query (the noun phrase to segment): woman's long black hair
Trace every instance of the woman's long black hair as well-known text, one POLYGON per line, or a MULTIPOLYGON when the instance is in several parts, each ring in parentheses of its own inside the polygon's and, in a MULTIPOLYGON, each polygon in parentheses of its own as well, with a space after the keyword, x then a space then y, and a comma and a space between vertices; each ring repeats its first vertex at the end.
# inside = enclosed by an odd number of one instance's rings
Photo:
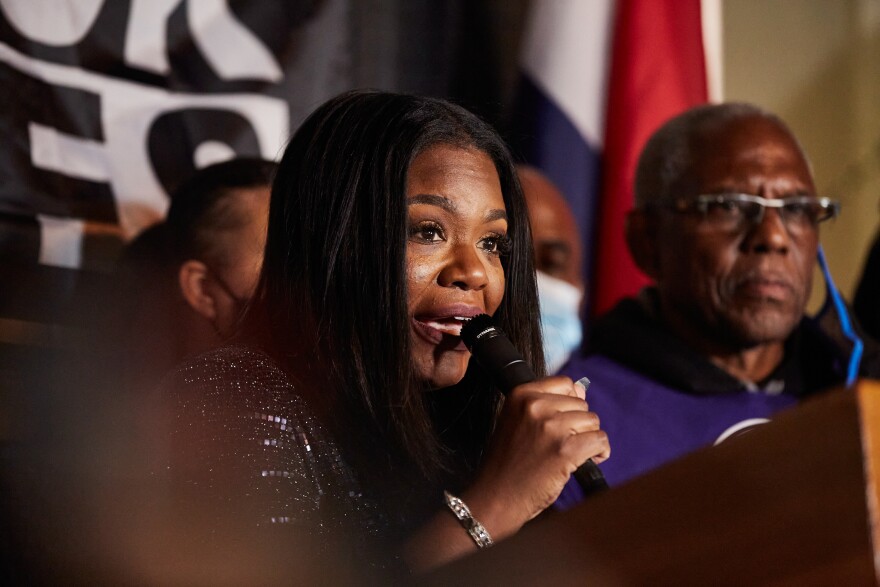
POLYGON ((445 144, 484 151, 494 162, 501 184, 513 248, 502 260, 506 278, 505 295, 494 318, 539 374, 544 372, 531 240, 525 203, 509 151, 492 127, 464 109, 440 99, 358 90, 338 96, 318 108, 295 133, 284 152, 272 190, 265 259, 257 291, 246 323, 246 333, 256 337, 289 368, 295 380, 311 369, 319 370, 321 385, 305 385, 297 390, 328 414, 351 451, 369 454, 377 477, 403 463, 430 481, 459 468, 450 453, 463 450, 469 467, 475 463, 489 433, 500 397, 472 360, 463 381, 451 389, 430 393, 415 379, 411 359, 406 275, 407 215, 405 192, 408 170, 416 155, 432 145, 445 144))

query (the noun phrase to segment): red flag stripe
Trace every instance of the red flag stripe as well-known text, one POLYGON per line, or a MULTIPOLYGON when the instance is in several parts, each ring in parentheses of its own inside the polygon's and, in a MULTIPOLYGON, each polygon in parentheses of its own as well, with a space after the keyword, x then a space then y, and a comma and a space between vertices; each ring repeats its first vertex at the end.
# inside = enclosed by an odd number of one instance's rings
POLYGON ((700 0, 618 0, 615 21, 605 134, 602 195, 599 205, 595 262, 591 287, 593 316, 607 311, 622 297, 635 293, 649 281, 634 265, 624 241, 624 218, 633 205, 632 183, 638 155, 651 133, 669 118, 693 106, 707 101, 707 82, 701 23, 700 0))

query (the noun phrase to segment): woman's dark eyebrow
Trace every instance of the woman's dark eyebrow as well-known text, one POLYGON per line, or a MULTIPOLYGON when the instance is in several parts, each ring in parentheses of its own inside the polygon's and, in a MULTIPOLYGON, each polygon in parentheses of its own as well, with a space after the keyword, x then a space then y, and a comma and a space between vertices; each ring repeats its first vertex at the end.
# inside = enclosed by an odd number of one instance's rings
MULTIPOLYGON (((425 204, 439 207, 454 214, 457 210, 454 202, 445 197, 434 194, 417 194, 407 199, 407 205, 425 204)), ((508 220, 505 209, 492 209, 485 214, 484 219, 485 222, 490 222, 496 220, 508 220)))
POLYGON ((417 194, 407 199, 407 205, 424 204, 436 206, 453 213, 456 212, 456 207, 452 201, 445 197, 434 194, 417 194))
POLYGON ((487 212, 484 218, 484 222, 490 222, 496 220, 502 220, 507 221, 508 219, 505 209, 494 209, 487 212))

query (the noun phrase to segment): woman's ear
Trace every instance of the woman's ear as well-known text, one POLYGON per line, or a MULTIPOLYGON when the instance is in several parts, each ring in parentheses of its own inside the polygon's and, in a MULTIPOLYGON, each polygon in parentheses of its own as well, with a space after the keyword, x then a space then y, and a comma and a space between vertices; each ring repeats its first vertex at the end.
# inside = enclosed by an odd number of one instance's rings
POLYGON ((657 220, 655 216, 646 213, 642 210, 631 210, 627 216, 625 226, 625 239, 631 255, 638 268, 656 282, 660 276, 659 250, 660 244, 657 239, 657 220))
POLYGON ((188 305, 196 312, 210 321, 214 321, 217 316, 216 303, 207 286, 209 270, 203 262, 191 259, 184 262, 180 267, 178 273, 178 281, 181 292, 188 305))

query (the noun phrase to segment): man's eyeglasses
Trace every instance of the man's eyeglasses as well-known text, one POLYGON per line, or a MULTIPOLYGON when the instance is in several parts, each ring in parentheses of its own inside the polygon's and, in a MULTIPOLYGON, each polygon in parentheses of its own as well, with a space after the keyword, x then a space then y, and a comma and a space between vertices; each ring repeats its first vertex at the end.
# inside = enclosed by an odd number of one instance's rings
POLYGON ((698 212, 705 223, 721 229, 728 228, 732 229, 741 227, 744 222, 758 224, 762 221, 766 208, 775 208, 787 229, 796 231, 815 227, 819 223, 837 216, 840 210, 840 203, 829 198, 808 196, 793 196, 775 199, 740 193, 726 193, 720 194, 701 195, 691 198, 683 198, 673 201, 669 206, 675 211, 683 213, 698 212))

